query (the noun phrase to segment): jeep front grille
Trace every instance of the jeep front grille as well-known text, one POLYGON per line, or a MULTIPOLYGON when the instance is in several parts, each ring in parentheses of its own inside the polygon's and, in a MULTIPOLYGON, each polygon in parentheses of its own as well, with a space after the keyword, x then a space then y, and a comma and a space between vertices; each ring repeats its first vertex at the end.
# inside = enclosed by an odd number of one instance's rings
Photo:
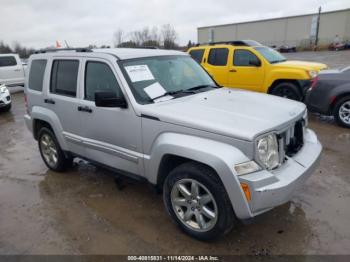
POLYGON ((292 125, 289 128, 278 135, 279 148, 280 158, 280 163, 282 163, 286 160, 286 156, 291 157, 298 153, 303 146, 304 144, 304 133, 305 121, 302 119, 296 122, 292 125))

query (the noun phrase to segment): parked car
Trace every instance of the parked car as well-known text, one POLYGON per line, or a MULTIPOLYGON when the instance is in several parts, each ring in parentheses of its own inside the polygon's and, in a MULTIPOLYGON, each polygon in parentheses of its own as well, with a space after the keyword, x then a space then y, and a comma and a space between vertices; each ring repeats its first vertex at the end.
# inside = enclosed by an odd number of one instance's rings
POLYGON ((306 102, 308 107, 310 111, 320 113, 326 115, 333 115, 338 123, 343 126, 350 128, 350 66, 342 70, 327 70, 319 74, 315 79, 306 97, 306 102))
POLYGON ((300 61, 289 61, 277 51, 256 42, 239 41, 236 41, 225 44, 216 44, 197 46, 189 49, 189 54, 199 63, 204 67, 207 71, 220 85, 230 87, 239 88, 276 95, 299 101, 302 101, 306 91, 310 87, 312 79, 317 75, 320 70, 328 67, 324 64, 300 61))
POLYGON ((29 74, 26 79, 25 92, 27 103, 26 124, 36 140, 42 157, 47 167, 55 171, 63 171, 70 166, 74 157, 79 157, 153 185, 163 193, 164 203, 169 214, 184 232, 196 238, 204 240, 213 239, 226 233, 237 224, 237 219, 249 219, 288 201, 294 192, 315 171, 321 152, 321 146, 314 132, 307 128, 307 107, 301 103, 269 95, 218 87, 205 70, 186 53, 175 51, 120 48, 122 49, 76 49, 76 51, 46 51, 31 56, 29 60, 29 74))
POLYGON ((279 47, 279 52, 284 53, 296 52, 297 51, 296 46, 283 45, 279 47))
POLYGON ((5 85, 1 84, 0 85, 0 111, 9 111, 11 108, 11 96, 9 91, 5 85))
POLYGON ((346 48, 346 44, 344 42, 340 42, 338 43, 331 43, 328 48, 331 51, 336 51, 345 50, 346 48))
POLYGON ((25 70, 19 57, 18 54, 0 54, 0 83, 2 83, 10 87, 11 86, 23 86, 24 84, 25 74, 25 70))

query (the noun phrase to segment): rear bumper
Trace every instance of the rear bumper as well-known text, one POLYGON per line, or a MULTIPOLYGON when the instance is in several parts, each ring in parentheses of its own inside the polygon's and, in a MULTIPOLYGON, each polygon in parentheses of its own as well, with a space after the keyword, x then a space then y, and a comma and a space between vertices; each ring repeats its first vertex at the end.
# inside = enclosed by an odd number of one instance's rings
POLYGON ((312 95, 312 90, 310 89, 308 89, 305 95, 305 97, 304 101, 307 106, 307 109, 311 112, 318 113, 326 115, 331 115, 330 105, 323 102, 324 98, 325 97, 321 97, 312 95))
POLYGON ((301 187, 317 167, 321 156, 322 147, 313 131, 308 130, 305 136, 305 144, 301 150, 293 158, 289 158, 281 167, 276 170, 270 172, 265 170, 240 177, 240 182, 248 184, 251 194, 251 199, 248 203, 253 217, 259 214, 269 210, 290 200, 295 190, 301 187))

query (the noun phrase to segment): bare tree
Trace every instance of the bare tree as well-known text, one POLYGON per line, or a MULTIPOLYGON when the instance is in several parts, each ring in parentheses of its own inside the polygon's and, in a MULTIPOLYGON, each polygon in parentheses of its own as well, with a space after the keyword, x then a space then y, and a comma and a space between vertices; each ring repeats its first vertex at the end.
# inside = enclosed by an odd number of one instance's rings
POLYGON ((124 33, 122 29, 117 29, 119 30, 115 31, 113 39, 114 47, 119 47, 119 45, 124 41, 123 37, 124 39, 124 33))
POLYGON ((169 24, 166 24, 161 27, 161 32, 163 43, 165 49, 175 49, 177 46, 176 42, 177 36, 177 34, 173 26, 169 24))

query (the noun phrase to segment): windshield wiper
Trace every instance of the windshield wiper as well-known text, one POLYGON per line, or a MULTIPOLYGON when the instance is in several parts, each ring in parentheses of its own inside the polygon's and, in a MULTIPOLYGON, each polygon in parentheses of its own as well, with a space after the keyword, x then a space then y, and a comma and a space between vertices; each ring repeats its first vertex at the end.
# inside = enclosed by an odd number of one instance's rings
POLYGON ((189 90, 184 90, 180 89, 182 90, 172 91, 168 91, 161 95, 154 98, 152 98, 152 101, 156 100, 163 97, 170 95, 170 96, 183 93, 190 93, 194 94, 195 92, 191 90, 187 89, 189 90))
POLYGON ((193 87, 186 90, 194 91, 195 90, 199 90, 205 88, 211 87, 212 88, 218 88, 218 86, 208 85, 200 85, 193 87))
POLYGON ((287 59, 282 59, 280 60, 274 60, 269 63, 271 64, 278 63, 287 61, 287 59))

